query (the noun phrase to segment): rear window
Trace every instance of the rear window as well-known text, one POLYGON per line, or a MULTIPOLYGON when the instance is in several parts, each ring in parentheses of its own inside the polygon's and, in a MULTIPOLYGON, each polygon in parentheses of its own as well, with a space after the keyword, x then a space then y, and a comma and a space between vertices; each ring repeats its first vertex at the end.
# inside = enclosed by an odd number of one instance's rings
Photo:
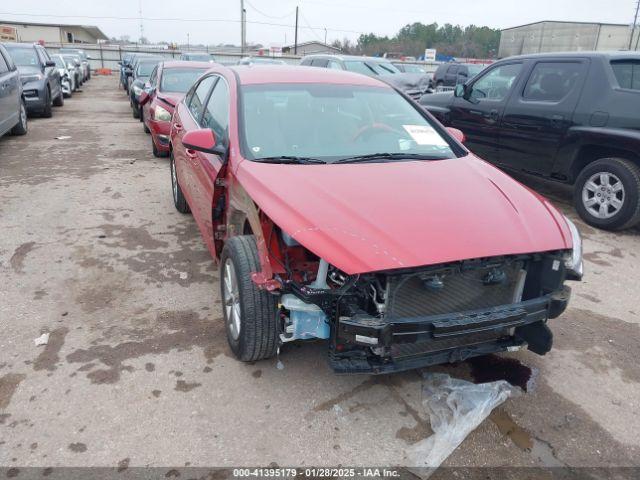
POLYGON ((156 66, 158 62, 147 62, 143 63, 139 63, 137 70, 137 75, 140 77, 149 77, 152 72, 156 66))
POLYGON ((614 74, 620 87, 625 89, 640 90, 640 60, 620 60, 616 61, 612 61, 611 64, 614 74))

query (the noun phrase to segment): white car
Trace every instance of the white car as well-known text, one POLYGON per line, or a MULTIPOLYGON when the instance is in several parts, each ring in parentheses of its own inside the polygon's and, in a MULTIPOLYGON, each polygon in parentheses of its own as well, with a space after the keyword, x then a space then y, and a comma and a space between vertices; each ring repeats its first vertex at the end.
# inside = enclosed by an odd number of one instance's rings
MULTIPOLYGON (((58 70, 60 74, 62 90, 65 97, 71 97, 76 88, 75 79, 75 75, 70 71, 66 62, 62 55, 52 55, 51 57, 55 63, 58 70)), ((69 66, 74 66, 70 64, 69 66)))

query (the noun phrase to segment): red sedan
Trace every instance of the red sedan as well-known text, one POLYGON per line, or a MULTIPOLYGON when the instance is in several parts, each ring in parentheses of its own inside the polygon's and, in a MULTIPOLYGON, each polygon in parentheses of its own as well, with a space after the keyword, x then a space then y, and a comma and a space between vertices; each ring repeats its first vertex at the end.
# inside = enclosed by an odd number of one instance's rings
POLYGON ((176 107, 170 135, 172 193, 176 208, 182 213, 192 212, 212 256, 219 262, 224 317, 229 345, 239 360, 253 361, 270 357, 289 341, 327 339, 330 363, 336 372, 379 373, 408 369, 525 347, 541 355, 550 350, 553 338, 547 322, 564 312, 571 292, 564 281, 582 278, 581 239, 574 225, 543 198, 466 150, 459 131, 447 130, 419 106, 387 84, 373 78, 342 71, 296 67, 215 67, 200 78, 176 107))
POLYGON ((161 62, 152 73, 145 90, 140 96, 141 114, 140 120, 144 123, 144 131, 151 134, 153 155, 157 157, 169 156, 169 142, 170 122, 175 106, 194 83, 198 77, 211 67, 211 63, 207 62, 177 61, 161 62))

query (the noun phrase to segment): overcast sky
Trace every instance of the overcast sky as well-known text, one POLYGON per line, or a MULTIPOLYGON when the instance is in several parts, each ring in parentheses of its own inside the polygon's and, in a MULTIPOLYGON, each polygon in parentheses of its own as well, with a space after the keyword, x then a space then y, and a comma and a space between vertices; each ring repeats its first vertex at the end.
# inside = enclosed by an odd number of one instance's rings
MULTIPOLYGON (((324 40, 326 27, 328 42, 346 37, 355 40, 359 34, 371 32, 381 35, 393 35, 404 25, 415 22, 430 23, 474 24, 502 28, 543 20, 566 20, 632 24, 636 0, 530 0, 525 2, 516 0, 458 0, 454 1, 396 0, 245 0, 248 23, 246 40, 270 46, 293 42, 296 4, 300 7, 299 41, 318 39, 324 40)), ((222 43, 240 44, 240 0, 141 0, 144 34, 152 42, 165 41, 186 43, 188 33, 191 43, 215 44, 222 43)), ((133 39, 140 37, 139 0, 23 0, 11 2, 5 0, 0 7, 0 20, 28 20, 46 23, 76 23, 98 25, 109 38, 128 34, 133 39)))

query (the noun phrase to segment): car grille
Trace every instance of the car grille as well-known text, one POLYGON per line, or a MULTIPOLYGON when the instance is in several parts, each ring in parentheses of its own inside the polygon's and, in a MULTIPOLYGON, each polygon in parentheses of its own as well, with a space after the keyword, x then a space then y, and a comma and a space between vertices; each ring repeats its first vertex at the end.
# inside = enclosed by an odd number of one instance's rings
POLYGON ((388 318, 400 318, 425 316, 476 310, 510 304, 519 301, 524 278, 523 261, 507 261, 489 266, 465 268, 463 265, 446 269, 427 271, 389 277, 386 313, 388 318))
POLYGON ((428 353, 446 350, 463 346, 466 347, 485 343, 495 341, 508 335, 507 329, 500 329, 488 331, 472 333, 457 337, 451 338, 433 339, 428 341, 412 343, 398 343, 391 346, 390 355, 394 358, 405 358, 417 356, 421 356, 428 353))

